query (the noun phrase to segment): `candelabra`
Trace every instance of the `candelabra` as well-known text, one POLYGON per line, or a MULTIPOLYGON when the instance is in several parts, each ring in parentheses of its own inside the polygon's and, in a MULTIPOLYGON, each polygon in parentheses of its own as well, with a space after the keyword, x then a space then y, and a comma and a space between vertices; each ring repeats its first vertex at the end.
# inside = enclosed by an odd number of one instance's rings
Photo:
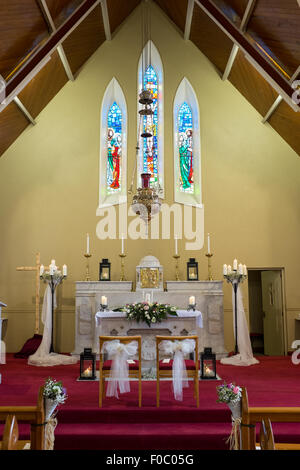
POLYGON ((84 256, 86 259, 86 276, 85 281, 90 281, 89 263, 89 259, 92 255, 89 253, 85 253, 84 256))
POLYGON ((51 324, 51 338, 50 353, 54 352, 54 346, 53 335, 54 327, 53 329, 54 323, 54 295, 57 284, 58 286, 67 276, 66 271, 62 273, 58 270, 55 270, 51 269, 51 264, 50 266, 50 270, 47 272, 45 271, 40 274, 40 279, 41 279, 45 282, 47 282, 50 287, 51 291, 51 319, 52 317, 51 324))
POLYGON ((211 281, 213 280, 212 271, 211 259, 213 255, 213 253, 206 253, 205 257, 206 256, 208 260, 208 280, 211 281))
POLYGON ((126 255, 125 253, 121 253, 120 255, 119 253, 119 256, 121 260, 121 268, 120 281, 125 281, 125 259, 126 255))
POLYGON ((173 255, 174 260, 175 258, 175 280, 177 281, 181 280, 179 278, 179 262, 180 256, 179 254, 175 254, 176 255, 173 255))
POLYGON ((228 281, 226 282, 231 283, 234 290, 234 304, 235 324, 235 354, 238 354, 238 341, 237 320, 237 295, 238 285, 242 282, 247 278, 247 275, 234 269, 235 270, 225 273, 224 274, 224 278, 228 281))

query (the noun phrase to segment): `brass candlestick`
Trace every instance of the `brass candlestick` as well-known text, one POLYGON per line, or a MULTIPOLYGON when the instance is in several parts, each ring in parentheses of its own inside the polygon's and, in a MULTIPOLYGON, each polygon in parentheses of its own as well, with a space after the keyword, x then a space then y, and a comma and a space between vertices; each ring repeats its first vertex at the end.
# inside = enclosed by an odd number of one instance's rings
POLYGON ((176 255, 173 255, 174 260, 175 258, 175 277, 176 281, 177 281, 181 280, 179 278, 179 260, 180 256, 179 254, 174 254, 176 255))
POLYGON ((89 253, 85 253, 84 256, 86 259, 86 277, 85 281, 90 281, 89 264, 89 259, 92 255, 89 253))
POLYGON ((125 281, 125 275, 124 270, 125 260, 126 254, 124 253, 123 253, 119 254, 119 255, 121 259, 121 270, 120 281, 125 281))
POLYGON ((213 255, 213 253, 208 253, 204 256, 206 256, 208 260, 208 280, 211 281, 213 280, 211 265, 211 259, 213 255))

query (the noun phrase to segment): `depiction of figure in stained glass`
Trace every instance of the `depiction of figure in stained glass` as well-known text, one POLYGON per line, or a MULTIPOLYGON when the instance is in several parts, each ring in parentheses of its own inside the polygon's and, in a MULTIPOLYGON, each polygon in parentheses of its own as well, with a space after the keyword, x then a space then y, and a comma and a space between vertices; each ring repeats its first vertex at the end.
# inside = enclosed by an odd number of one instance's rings
POLYGON ((191 193, 194 191, 193 176, 193 126, 192 113, 191 109, 185 101, 181 106, 179 110, 178 117, 178 131, 179 135, 178 139, 180 172, 180 190, 183 192, 187 192, 191 193))
POLYGON ((108 158, 107 169, 107 185, 108 189, 113 190, 120 190, 120 175, 122 148, 122 114, 120 109, 118 105, 114 102, 109 111, 108 116, 107 125, 108 123, 107 138, 107 154, 108 158))
POLYGON ((143 171, 151 174, 150 183, 156 182, 158 174, 158 147, 157 138, 158 116, 158 81, 156 73, 153 67, 150 65, 146 70, 144 76, 143 85, 144 89, 150 89, 152 94, 153 104, 152 102, 153 118, 153 123, 150 116, 144 116, 143 121, 143 130, 150 127, 151 124, 153 124, 151 131, 153 135, 151 138, 144 138, 143 147, 143 171))

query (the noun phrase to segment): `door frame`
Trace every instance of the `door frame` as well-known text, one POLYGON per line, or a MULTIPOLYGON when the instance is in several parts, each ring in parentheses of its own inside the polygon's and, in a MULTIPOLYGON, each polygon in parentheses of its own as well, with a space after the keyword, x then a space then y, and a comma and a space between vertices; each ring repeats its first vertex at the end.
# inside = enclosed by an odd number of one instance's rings
MULTIPOLYGON (((288 353, 287 334, 287 318, 286 299, 285 276, 285 268, 283 267, 247 267, 247 271, 280 271, 281 275, 282 298, 283 323, 283 341, 284 353, 285 357, 288 353)), ((250 315, 249 296, 249 284, 248 286, 248 310, 249 314, 250 315)), ((250 323, 250 317, 249 315, 249 321, 250 323)), ((247 281, 248 283, 248 278, 247 281)))

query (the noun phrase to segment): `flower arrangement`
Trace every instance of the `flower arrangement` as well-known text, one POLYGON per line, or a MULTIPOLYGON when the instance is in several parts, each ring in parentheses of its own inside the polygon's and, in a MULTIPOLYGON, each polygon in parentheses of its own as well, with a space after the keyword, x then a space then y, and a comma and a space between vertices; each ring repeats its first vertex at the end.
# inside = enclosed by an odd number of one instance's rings
POLYGON ((220 403, 233 404, 238 403, 241 398, 242 394, 242 388, 238 386, 233 383, 228 383, 230 384, 223 383, 222 385, 218 386, 217 387, 217 393, 218 397, 217 402, 220 403))
POLYGON ((44 397, 56 402, 58 404, 62 404, 66 402, 67 396, 66 389, 62 386, 62 382, 60 381, 56 381, 49 377, 46 381, 44 387, 43 395, 44 397))
POLYGON ((168 315, 177 316, 176 307, 165 304, 153 303, 139 302, 141 303, 126 304, 126 306, 121 310, 126 313, 127 320, 134 320, 137 322, 146 322, 149 327, 155 323, 160 322, 164 319, 166 319, 168 315))

